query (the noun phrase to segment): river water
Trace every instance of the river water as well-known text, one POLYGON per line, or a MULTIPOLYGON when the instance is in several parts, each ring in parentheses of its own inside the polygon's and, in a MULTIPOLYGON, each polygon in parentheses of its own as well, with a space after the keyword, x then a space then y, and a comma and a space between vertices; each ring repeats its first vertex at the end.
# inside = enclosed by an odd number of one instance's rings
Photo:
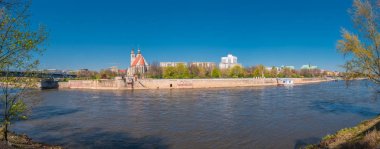
POLYGON ((341 128, 354 126, 364 120, 375 117, 380 111, 380 101, 372 87, 364 81, 356 81, 346 88, 345 82, 341 81, 290 87, 256 87, 209 89, 163 90, 110 91, 90 90, 47 90, 38 92, 30 103, 33 107, 28 120, 14 123, 12 130, 27 135, 36 141, 51 144, 61 145, 66 148, 158 148, 189 149, 216 148, 220 149, 235 148, 276 148, 287 149, 298 148, 310 143, 317 143, 323 136, 333 133, 341 128))

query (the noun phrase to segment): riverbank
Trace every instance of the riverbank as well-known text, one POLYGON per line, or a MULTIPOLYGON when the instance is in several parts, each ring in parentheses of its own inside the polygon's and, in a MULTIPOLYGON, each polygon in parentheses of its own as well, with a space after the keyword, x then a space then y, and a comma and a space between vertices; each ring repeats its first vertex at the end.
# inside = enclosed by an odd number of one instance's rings
MULTIPOLYGON (((137 80, 130 82, 122 79, 108 80, 71 80, 67 82, 59 82, 59 88, 66 89, 89 89, 112 90, 119 90, 142 89, 172 89, 211 88, 241 87, 266 86, 275 86, 279 84, 278 79, 274 78, 250 78, 234 79, 229 79, 145 79, 137 80)), ((323 78, 290 78, 294 83, 296 85, 325 82, 331 80, 323 78)))
POLYGON ((337 132, 336 134, 330 135, 325 136, 321 142, 319 144, 307 146, 306 149, 323 149, 327 148, 332 149, 349 149, 354 148, 367 149, 380 148, 380 116, 370 120, 365 121, 354 127, 350 128, 345 128, 337 132))
MULTIPOLYGON (((9 133, 8 134, 8 139, 11 145, 12 146, 7 145, 5 142, 1 141, 0 144, 0 148, 3 149, 42 149, 63 149, 63 148, 59 146, 55 146, 39 143, 35 142, 30 138, 25 135, 19 135, 11 132, 9 133)), ((0 140, 3 140, 4 136, 2 135, 0 135, 0 140)), ((3 134, 2 130, 0 130, 0 133, 3 134)))

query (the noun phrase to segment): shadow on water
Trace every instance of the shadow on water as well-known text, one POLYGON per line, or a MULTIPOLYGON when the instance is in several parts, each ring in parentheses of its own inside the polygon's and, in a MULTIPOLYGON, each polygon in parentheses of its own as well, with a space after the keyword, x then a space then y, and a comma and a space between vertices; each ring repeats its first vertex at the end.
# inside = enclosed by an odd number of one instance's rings
MULTIPOLYGON (((87 149, 85 148, 94 149, 98 149, 96 148, 103 149, 103 148, 122 149, 168 149, 169 145, 165 143, 163 138, 155 136, 146 136, 139 138, 131 136, 129 133, 119 132, 113 132, 105 131, 99 128, 94 128, 92 129, 88 129, 80 131, 76 131, 75 133, 70 133, 64 137, 60 136, 45 134, 41 134, 44 138, 48 138, 46 141, 54 144, 61 145, 66 148, 76 148, 87 149)), ((53 128, 47 128, 50 129, 54 129, 57 131, 62 131, 62 126, 58 126, 53 128)))
POLYGON ((307 145, 314 144, 318 143, 321 139, 322 138, 315 137, 311 137, 309 138, 296 140, 295 144, 294 149, 298 149, 306 147, 307 145))
POLYGON ((319 111, 323 113, 333 113, 337 114, 346 113, 350 113, 357 114, 361 116, 371 117, 379 115, 377 114, 379 113, 370 108, 362 106, 352 104, 348 103, 339 102, 325 101, 313 101, 310 107, 311 109, 319 111))
POLYGON ((44 107, 39 107, 33 108, 32 113, 33 111, 33 115, 32 115, 27 119, 32 120, 47 119, 60 116, 72 114, 82 111, 81 109, 77 108, 65 108, 54 106, 46 106, 44 107), (46 113, 48 112, 49 114, 46 113))

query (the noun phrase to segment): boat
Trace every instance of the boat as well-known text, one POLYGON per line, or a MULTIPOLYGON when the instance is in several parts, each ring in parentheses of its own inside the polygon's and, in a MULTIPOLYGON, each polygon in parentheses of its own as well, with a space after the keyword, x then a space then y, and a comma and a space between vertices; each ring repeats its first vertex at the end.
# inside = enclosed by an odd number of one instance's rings
POLYGON ((290 86, 294 85, 294 81, 291 79, 278 79, 277 82, 278 86, 290 86))

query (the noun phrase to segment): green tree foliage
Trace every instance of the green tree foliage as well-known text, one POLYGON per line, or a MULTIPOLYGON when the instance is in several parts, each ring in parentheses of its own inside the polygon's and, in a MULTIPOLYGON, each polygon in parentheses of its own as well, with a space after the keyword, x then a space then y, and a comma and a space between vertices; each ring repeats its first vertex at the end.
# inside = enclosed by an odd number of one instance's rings
POLYGON ((213 78, 220 78, 221 76, 221 72, 218 68, 214 68, 212 71, 211 76, 213 78))
POLYGON ((43 44, 47 37, 47 33, 44 27, 35 30, 30 27, 29 16, 28 12, 30 5, 30 1, 0 0, 0 70, 3 75, 0 79, 0 87, 2 91, 1 97, 2 123, 3 124, 4 140, 8 142, 8 127, 13 120, 25 119, 26 117, 24 112, 28 106, 22 100, 27 97, 31 91, 29 88, 36 87, 37 81, 32 72, 35 71, 39 62, 37 58, 44 51, 43 44), (23 77, 13 75, 10 71, 23 71, 26 75, 23 77))
POLYGON ((190 78, 190 74, 188 68, 187 69, 186 65, 182 64, 177 64, 175 68, 176 68, 176 78, 183 79, 190 78))
POLYGON ((244 69, 240 66, 237 65, 233 67, 229 70, 229 77, 234 78, 242 78, 244 75, 244 69))
POLYGON ((195 65, 191 65, 189 69, 190 75, 189 77, 192 78, 206 78, 208 77, 208 73, 209 73, 206 68, 202 67, 199 67, 195 65))
POLYGON ((170 66, 163 69, 163 78, 168 79, 172 79, 176 77, 176 68, 174 67, 170 66))
POLYGON ((346 56, 347 60, 344 66, 346 70, 346 75, 347 79, 351 79, 359 77, 366 77, 378 84, 380 84, 380 45, 379 22, 380 17, 379 15, 380 7, 378 1, 372 0, 354 0, 353 7, 351 11, 353 17, 353 21, 357 30, 357 34, 348 31, 342 28, 342 39, 338 41, 337 48, 339 52, 346 56))
MULTIPOLYGON (((181 64, 174 67, 170 67, 162 68, 162 78, 169 79, 173 79, 196 78, 250 78, 254 77, 271 78, 289 78, 312 77, 319 77, 323 76, 320 69, 316 69, 308 70, 307 73, 303 71, 298 71, 293 69, 287 68, 282 68, 280 72, 276 67, 273 67, 268 71, 264 65, 258 65, 254 67, 250 67, 244 68, 240 66, 235 66, 229 69, 208 68, 202 67, 193 66, 187 67, 181 64)), ((152 78, 154 77, 149 77, 152 78)))
POLYGON ((187 69, 186 65, 182 64, 177 64, 176 67, 172 67, 170 66, 163 69, 163 78, 168 79, 183 79, 190 78, 190 72, 188 68, 187 69))
POLYGON ((253 77, 260 77, 264 78, 266 73, 266 70, 264 65, 256 65, 258 66, 254 67, 253 73, 253 77))
POLYGON ((256 67, 256 68, 259 72, 262 78, 264 78, 267 74, 267 73, 266 69, 264 65, 261 64, 256 67))

